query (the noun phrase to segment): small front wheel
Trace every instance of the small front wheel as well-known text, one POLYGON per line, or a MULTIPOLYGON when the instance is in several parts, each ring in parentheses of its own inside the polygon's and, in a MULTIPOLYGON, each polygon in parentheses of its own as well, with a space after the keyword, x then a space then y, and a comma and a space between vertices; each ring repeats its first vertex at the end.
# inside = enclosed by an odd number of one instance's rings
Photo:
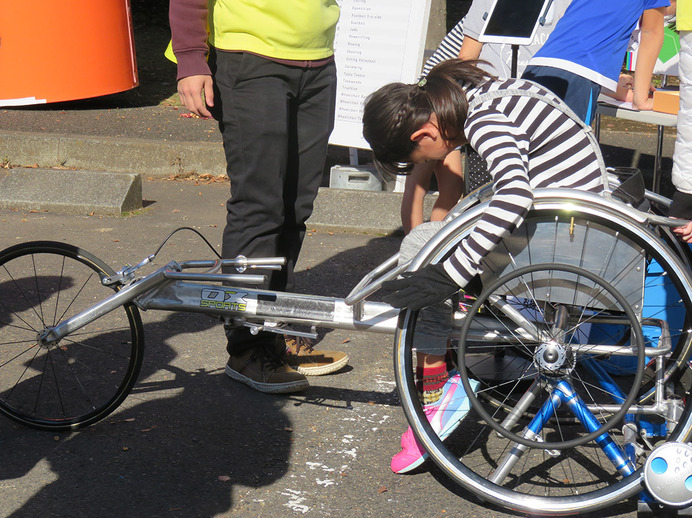
POLYGON ((0 252, 0 412, 25 425, 44 430, 72 430, 92 424, 105 417, 118 407, 134 385, 142 363, 143 331, 139 311, 132 305, 122 306, 56 342, 45 345, 39 339, 42 332, 64 319, 85 310, 113 292, 102 284, 102 278, 114 274, 110 268, 94 256, 74 246, 55 242, 32 242, 17 245, 0 252))

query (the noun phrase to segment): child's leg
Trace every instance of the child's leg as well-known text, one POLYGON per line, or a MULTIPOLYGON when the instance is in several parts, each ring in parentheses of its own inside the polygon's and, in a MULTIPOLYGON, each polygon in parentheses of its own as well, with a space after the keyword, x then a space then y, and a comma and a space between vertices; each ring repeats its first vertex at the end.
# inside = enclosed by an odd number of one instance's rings
MULTIPOLYGON (((469 410, 470 406, 458 374, 450 378, 445 361, 445 355, 452 330, 452 307, 449 300, 442 304, 424 308, 419 313, 413 340, 416 351, 416 384, 424 407, 424 411, 435 432, 443 440, 455 429, 469 410)), ((423 463, 428 456, 418 443, 410 427, 402 436, 401 442, 402 450, 392 458, 391 469, 396 473, 404 473, 410 471, 423 463)), ((400 250, 400 263, 405 262, 414 257, 436 232, 445 225, 440 220, 422 224, 415 228, 404 238, 400 250)))
MULTIPOLYGON (((431 221, 441 221, 458 202, 463 193, 464 184, 460 150, 455 150, 442 161, 416 165, 406 180, 405 189, 401 209, 402 223, 407 234, 415 227, 423 223, 424 198, 427 193, 433 172, 437 178, 439 194, 433 207, 431 217, 431 221)), ((447 377, 445 354, 443 350, 440 354, 432 354, 424 352, 417 352, 417 387, 424 403, 432 403, 438 400, 447 377)), ((411 248, 409 259, 415 255, 422 245, 433 234, 430 233, 411 248)), ((447 328, 448 324, 444 321, 443 310, 432 318, 434 325, 441 324, 441 328, 447 328)), ((433 342, 441 342, 439 337, 433 342)))
POLYGON ((449 211, 458 203, 464 192, 464 181, 461 154, 461 150, 457 149, 447 155, 443 161, 437 162, 434 169, 439 191, 438 197, 433 207, 431 215, 431 221, 440 221, 444 219, 449 211))
MULTIPOLYGON (((440 336, 435 337, 429 336, 428 339, 419 340, 418 345, 434 352, 417 352, 417 387, 421 395, 422 403, 427 404, 437 402, 442 392, 442 388, 448 377, 446 366, 444 347, 447 341, 440 336)), ((461 157, 461 153, 458 149, 451 152, 444 160, 434 163, 434 168, 429 169, 436 175, 439 193, 431 214, 431 221, 441 221, 458 202, 464 192, 464 182, 461 157)), ((445 319, 448 307, 435 312, 430 318, 433 325, 429 328, 432 334, 436 334, 432 327, 440 326, 439 329, 444 330, 448 329, 448 323, 445 319)), ((429 185, 430 173, 420 166, 429 167, 429 164, 418 164, 414 170, 416 174, 415 185, 420 186, 420 180, 427 172, 426 185, 429 185)), ((421 219, 412 225, 422 224, 423 200, 426 191, 422 189, 416 193, 420 196, 420 207, 417 212, 421 219)), ((403 219, 403 202, 402 204, 402 221, 403 219)), ((408 178, 406 187, 409 188, 408 178)))
POLYGON ((423 222, 423 217, 424 199, 429 188, 435 162, 416 164, 411 172, 406 179, 404 192, 401 207, 401 218, 404 231, 407 235, 410 230, 423 222))
MULTIPOLYGON (((451 319, 452 309, 450 303, 447 301, 436 306, 424 308, 420 311, 413 341, 416 347, 417 366, 416 371, 416 384, 423 404, 430 404, 436 402, 442 392, 442 388, 447 379, 447 372, 445 358, 448 340, 451 333, 451 319)), ((400 248, 400 264, 413 258, 438 230, 445 226, 441 221, 424 223, 417 227, 405 237, 400 248)))
POLYGON ((447 381, 449 377, 445 360, 445 354, 434 354, 418 351, 416 354, 417 361, 416 374, 416 385, 422 404, 426 405, 434 403, 438 401, 442 394, 444 385, 447 381))

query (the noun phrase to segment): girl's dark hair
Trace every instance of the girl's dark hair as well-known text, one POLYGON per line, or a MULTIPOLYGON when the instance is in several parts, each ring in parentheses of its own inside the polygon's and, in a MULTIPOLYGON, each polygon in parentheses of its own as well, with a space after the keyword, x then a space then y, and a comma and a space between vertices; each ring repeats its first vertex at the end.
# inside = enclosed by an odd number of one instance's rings
POLYGON ((432 113, 436 113, 440 134, 446 140, 453 140, 459 137, 466 119, 468 108, 468 103, 463 86, 476 86, 484 81, 495 77, 476 66, 480 61, 464 61, 457 59, 442 61, 430 71, 426 78, 415 84, 392 83, 384 86, 373 93, 366 99, 363 116, 363 134, 373 151, 376 166, 382 171, 394 174, 406 173, 412 169, 412 164, 408 163, 409 157, 418 144, 409 138, 428 121, 432 113))

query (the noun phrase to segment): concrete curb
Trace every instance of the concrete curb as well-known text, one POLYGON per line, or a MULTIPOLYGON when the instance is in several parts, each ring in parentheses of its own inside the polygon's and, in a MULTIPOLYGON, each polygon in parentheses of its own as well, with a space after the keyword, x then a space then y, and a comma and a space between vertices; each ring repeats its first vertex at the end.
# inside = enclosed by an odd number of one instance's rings
MULTIPOLYGON (((328 188, 320 188, 314 207, 313 213, 307 223, 309 229, 314 228, 327 231, 343 231, 357 233, 388 235, 396 233, 403 233, 400 217, 401 194, 383 191, 378 192, 328 188)), ((428 215, 435 198, 428 195, 426 199, 426 211, 428 215)))
POLYGON ((39 134, 24 132, 4 132, 0 133, 0 161, 23 165, 37 165, 44 168, 59 167, 132 173, 155 177, 165 177, 193 172, 203 174, 224 175, 226 170, 225 158, 222 147, 217 143, 170 141, 99 137, 80 135, 39 134))
MULTIPOLYGON (((218 142, 170 141, 159 139, 138 139, 117 137, 11 131, 0 131, 0 163, 47 168, 58 167, 81 170, 91 175, 93 171, 138 174, 144 179, 149 177, 162 178, 189 173, 223 175, 226 169, 223 147, 218 142)), ((321 188, 308 226, 322 230, 387 235, 401 231, 400 210, 401 195, 389 192, 321 188)), ((646 155, 653 156, 656 140, 653 135, 630 132, 603 131, 600 142, 605 152, 619 155, 611 159, 606 155, 607 162, 640 168, 640 159, 646 155)), ((664 147, 664 157, 671 157, 674 139, 667 138, 664 147)), ((426 215, 430 211, 434 198, 430 195, 426 199, 426 215)))
POLYGON ((57 212, 76 214, 120 215, 124 213, 142 208, 142 183, 140 175, 97 171, 77 171, 53 169, 24 169, 18 168, 0 179, 0 208, 41 211, 46 210, 57 212))
MULTIPOLYGON (((223 149, 219 143, 206 143, 100 137, 81 135, 42 134, 6 131, 0 133, 0 160, 11 164, 36 165, 40 168, 68 168, 87 176, 110 171, 114 176, 138 174, 144 177, 161 178, 189 173, 224 175, 226 167, 223 149)), ((401 194, 389 192, 326 188, 321 188, 315 203, 313 214, 307 223, 309 227, 327 231, 341 231, 370 234, 387 235, 401 231, 400 212, 401 194)), ((77 213, 92 212, 96 206, 94 200, 103 200, 103 177, 95 183, 71 184, 67 189, 64 184, 60 202, 40 205, 28 203, 42 198, 0 192, 0 206, 38 210, 47 209, 62 212, 77 213), (78 196, 67 196, 68 191, 79 192, 78 196), (72 198, 72 207, 66 202, 72 198), (93 209, 86 211, 87 204, 93 209), (92 186, 87 193, 87 185, 92 186)), ((28 186, 44 180, 38 176, 39 169, 26 169, 28 186)), ((101 214, 119 214, 115 207, 118 202, 114 199, 111 208, 95 210, 101 214)), ((428 212, 435 199, 428 198, 426 204, 428 212)), ((13 169, 11 176, 21 169, 13 169)))

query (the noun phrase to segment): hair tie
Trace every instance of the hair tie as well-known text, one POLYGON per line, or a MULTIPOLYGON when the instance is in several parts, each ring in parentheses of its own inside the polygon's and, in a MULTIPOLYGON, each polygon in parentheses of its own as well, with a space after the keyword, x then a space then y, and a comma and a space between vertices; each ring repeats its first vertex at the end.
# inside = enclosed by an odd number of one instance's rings
POLYGON ((417 85, 419 88, 423 88, 426 85, 427 81, 427 77, 426 79, 425 77, 420 79, 417 85))

